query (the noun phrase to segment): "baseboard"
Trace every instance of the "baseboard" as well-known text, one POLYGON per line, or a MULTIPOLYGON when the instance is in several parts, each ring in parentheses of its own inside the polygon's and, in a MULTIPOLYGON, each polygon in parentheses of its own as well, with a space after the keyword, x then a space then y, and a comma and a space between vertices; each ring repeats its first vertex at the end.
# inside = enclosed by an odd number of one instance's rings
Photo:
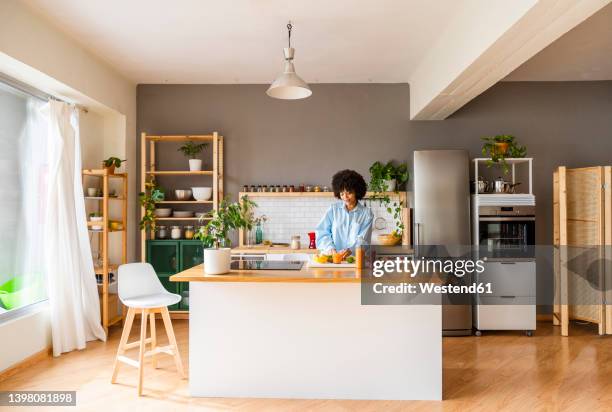
POLYGON ((52 347, 48 347, 30 356, 10 367, 1 372, 0 373, 0 382, 5 380, 24 370, 40 361, 50 357, 52 357, 52 347))

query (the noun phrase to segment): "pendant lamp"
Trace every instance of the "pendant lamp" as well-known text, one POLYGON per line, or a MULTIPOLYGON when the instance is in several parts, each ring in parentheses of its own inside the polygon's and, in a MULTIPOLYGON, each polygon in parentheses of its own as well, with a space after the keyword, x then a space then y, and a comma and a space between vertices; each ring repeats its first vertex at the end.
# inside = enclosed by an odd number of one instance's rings
POLYGON ((295 49, 291 47, 291 35, 292 25, 290 21, 287 25, 288 33, 288 47, 283 49, 285 61, 284 66, 284 70, 272 83, 266 92, 267 95, 274 98, 290 100, 300 99, 309 97, 312 93, 312 92, 307 83, 296 74, 293 62, 295 53, 295 49))

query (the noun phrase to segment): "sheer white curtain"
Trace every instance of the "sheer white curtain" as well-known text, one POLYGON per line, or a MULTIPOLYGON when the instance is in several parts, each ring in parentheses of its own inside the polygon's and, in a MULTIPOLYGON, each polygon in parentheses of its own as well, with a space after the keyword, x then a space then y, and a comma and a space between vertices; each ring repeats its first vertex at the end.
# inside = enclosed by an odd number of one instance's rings
POLYGON ((15 259, 15 274, 22 279, 24 295, 20 303, 24 306, 46 298, 44 264, 44 248, 45 244, 43 236, 47 191, 46 180, 48 172, 47 143, 48 116, 43 113, 48 103, 35 98, 27 98, 27 104, 25 125, 20 136, 18 155, 19 160, 20 192, 20 209, 18 222, 17 241, 15 259))
POLYGON ((105 340, 106 336, 100 322, 99 301, 88 235, 81 176, 80 140, 78 126, 78 111, 64 102, 50 101, 43 109, 48 121, 47 125, 46 148, 48 167, 42 251, 49 302, 54 356, 58 356, 62 353, 85 348, 87 341, 96 339, 105 340))

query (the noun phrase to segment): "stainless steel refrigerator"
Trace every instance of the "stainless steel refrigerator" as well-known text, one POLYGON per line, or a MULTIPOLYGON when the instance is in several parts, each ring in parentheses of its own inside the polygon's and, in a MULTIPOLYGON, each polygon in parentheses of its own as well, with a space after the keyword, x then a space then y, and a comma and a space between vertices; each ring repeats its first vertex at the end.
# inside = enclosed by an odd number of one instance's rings
MULTIPOLYGON (((466 150, 423 150, 414 152, 414 230, 413 234, 414 238, 415 250, 419 251, 419 245, 424 248, 438 247, 450 249, 466 250, 460 246, 466 247, 471 244, 470 227, 469 155, 466 150)), ((472 334, 472 304, 453 304, 445 296, 442 314, 443 334, 447 336, 456 336, 472 334)), ((469 302, 469 296, 464 296, 459 302, 469 302)), ((469 280, 464 278, 464 282, 469 280)))

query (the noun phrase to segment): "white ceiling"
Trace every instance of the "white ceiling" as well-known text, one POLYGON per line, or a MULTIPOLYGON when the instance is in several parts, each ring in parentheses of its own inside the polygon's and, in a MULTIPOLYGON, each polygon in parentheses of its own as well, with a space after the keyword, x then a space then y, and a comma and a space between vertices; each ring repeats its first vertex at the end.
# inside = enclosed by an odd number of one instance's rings
POLYGON ((107 62, 128 78, 139 83, 269 83, 282 68, 282 50, 287 40, 286 23, 290 18, 294 25, 292 44, 296 49, 296 70, 308 83, 407 82, 416 65, 435 42, 445 27, 458 12, 465 0, 314 0, 308 1, 282 0, 127 0, 82 1, 66 0, 23 0, 35 11, 77 40, 87 49, 107 62))
POLYGON ((609 4, 551 44, 522 65, 503 80, 509 81, 577 81, 612 80, 612 4, 609 4))

